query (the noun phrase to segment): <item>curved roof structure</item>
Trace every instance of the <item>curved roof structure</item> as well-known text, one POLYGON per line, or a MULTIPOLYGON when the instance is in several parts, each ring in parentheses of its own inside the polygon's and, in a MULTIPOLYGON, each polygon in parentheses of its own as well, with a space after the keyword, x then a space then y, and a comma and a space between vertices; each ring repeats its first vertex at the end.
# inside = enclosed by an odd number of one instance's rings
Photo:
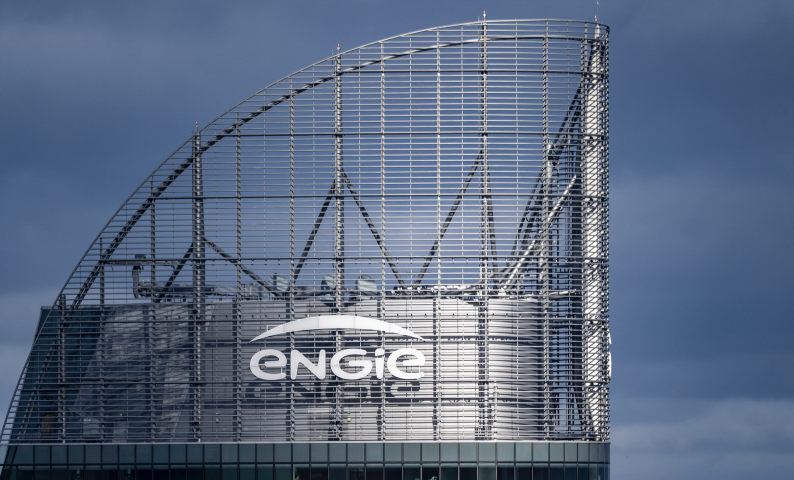
MULTIPOLYGON (((607 280, 608 96, 607 27, 596 23, 549 20, 512 20, 469 23, 416 31, 345 51, 304 68, 255 93, 196 132, 146 178, 96 237, 42 320, 3 431, 4 439, 24 440, 34 431, 67 441, 84 441, 91 435, 77 419, 103 418, 97 435, 156 441, 160 438, 239 440, 245 438, 404 438, 405 432, 363 426, 369 414, 437 419, 418 428, 423 438, 608 439, 607 280), (305 411, 277 429, 248 397, 273 395, 266 408, 286 412, 296 399, 253 384, 247 371, 248 343, 270 327, 309 317, 346 314, 372 318, 433 341, 423 352, 436 369, 418 393, 393 404, 356 396, 363 424, 346 430, 322 415, 305 411), (136 418, 120 433, 117 415, 136 418), (444 353, 442 340, 460 346, 456 354, 444 353), (205 408, 217 410, 217 423, 203 417, 205 408), (256 425, 268 425, 268 433, 254 432, 256 425)), ((384 339, 382 330, 350 333, 350 342, 410 345, 410 338, 384 339)), ((296 331, 267 342, 309 341, 315 333, 296 331)), ((306 392, 306 401, 317 407, 320 397, 306 392)), ((323 342, 314 336, 311 349, 323 342)))

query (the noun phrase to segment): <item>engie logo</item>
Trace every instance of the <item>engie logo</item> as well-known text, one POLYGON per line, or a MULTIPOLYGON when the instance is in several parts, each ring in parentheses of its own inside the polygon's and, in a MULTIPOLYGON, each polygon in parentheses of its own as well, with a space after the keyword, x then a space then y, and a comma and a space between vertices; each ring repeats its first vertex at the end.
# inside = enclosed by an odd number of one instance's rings
MULTIPOLYGON (((315 330, 338 330, 353 329, 379 331, 398 334, 424 341, 422 337, 404 328, 372 318, 346 315, 330 315, 305 318, 280 325, 255 338, 251 342, 278 335, 295 332, 315 330)), ((397 349, 386 358, 384 349, 378 347, 374 353, 374 364, 376 376, 380 380, 384 375, 384 364, 392 376, 405 380, 414 380, 423 377, 423 372, 408 372, 401 368, 411 366, 420 367, 425 364, 425 357, 420 351, 412 348, 397 349)), ((338 377, 345 380, 358 380, 370 375, 373 368, 373 361, 367 358, 367 352, 362 349, 346 349, 338 352, 332 356, 330 361, 331 371, 338 377), (347 357, 364 357, 360 359, 352 359, 347 361, 348 366, 359 370, 353 372, 342 369, 342 361, 347 357)), ((283 352, 272 349, 266 349, 258 352, 250 359, 250 371, 258 378, 271 381, 281 380, 286 377, 286 372, 279 371, 287 365, 287 359, 283 352), (260 361, 267 357, 274 357, 274 360, 260 361)), ((297 376, 298 367, 302 364, 321 381, 326 378, 326 350, 321 350, 316 365, 297 350, 290 350, 290 378, 294 380, 297 376)))

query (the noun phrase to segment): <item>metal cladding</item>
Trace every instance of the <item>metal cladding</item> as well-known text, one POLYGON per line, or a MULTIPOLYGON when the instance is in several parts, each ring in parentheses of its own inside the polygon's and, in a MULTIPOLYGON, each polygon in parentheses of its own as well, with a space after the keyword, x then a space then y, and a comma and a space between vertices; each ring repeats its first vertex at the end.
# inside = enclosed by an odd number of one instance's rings
POLYGON ((45 310, 2 431, 4 442, 255 442, 451 440, 608 440, 608 27, 588 21, 482 21, 424 30, 348 50, 301 70, 254 94, 198 131, 150 175, 116 213, 85 254, 51 308, 45 310))

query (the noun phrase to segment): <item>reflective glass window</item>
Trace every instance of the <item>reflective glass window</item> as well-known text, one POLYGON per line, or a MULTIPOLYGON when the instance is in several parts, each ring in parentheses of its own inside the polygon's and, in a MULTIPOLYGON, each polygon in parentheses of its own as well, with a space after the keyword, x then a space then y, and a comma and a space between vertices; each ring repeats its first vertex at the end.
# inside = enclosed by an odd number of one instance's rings
POLYGON ((223 465, 221 470, 222 474, 222 480, 237 480, 237 468, 236 464, 234 465, 223 465))
POLYGON ((439 469, 438 465, 422 464, 422 480, 439 480, 439 469))
POLYGON ((97 465, 91 465, 86 467, 84 480, 101 480, 101 468, 97 465))
POLYGON ((186 480, 187 474, 187 470, 185 465, 172 465, 171 468, 170 480, 186 480))
MULTIPOLYGON (((220 465, 206 465, 204 475, 205 473, 205 480, 220 480, 220 465)), ((205 448, 205 456, 207 452, 205 448)))
POLYGON ((402 480, 402 469, 400 465, 386 465, 384 469, 384 480, 402 480))
POLYGON ((539 464, 535 463, 532 468, 533 472, 533 480, 548 480, 549 476, 549 469, 548 464, 539 464))
POLYGON ((83 467, 71 466, 69 468, 69 479, 72 480, 83 480, 84 475, 83 474, 83 467))
POLYGON ((459 454, 461 462, 476 462, 476 443, 461 443, 459 446, 459 454))
POLYGON ((403 480, 420 480, 421 478, 420 466, 415 464, 407 464, 403 466, 403 480))
POLYGON ((273 480, 273 466, 268 464, 264 465, 259 464, 257 467, 257 480, 273 480))
POLYGON ((551 462, 564 462, 564 445, 560 443, 551 443, 549 446, 549 456, 551 462))
POLYGON ((385 453, 384 451, 384 457, 386 462, 398 462, 402 461, 402 455, 401 444, 397 443, 388 443, 384 445, 385 453))
POLYGON ((378 463, 383 462, 383 444, 379 443, 371 443, 366 445, 366 458, 367 462, 374 462, 378 463))
POLYGON ((111 465, 103 465, 101 477, 104 480, 119 480, 119 471, 117 466, 111 465))
POLYGON ((284 465, 276 464, 274 471, 274 480, 291 480, 291 469, 289 465, 284 465))
POLYGON ((34 469, 34 480, 50 480, 50 467, 39 466, 34 469))
POLYGON ((514 468, 512 464, 497 464, 497 480, 515 480, 514 472, 514 468))
POLYGON ((532 443, 515 443, 515 460, 518 462, 532 462, 532 443))
MULTIPOLYGON (((33 463, 33 447, 29 445, 21 445, 16 448, 16 454, 14 458, 14 464, 18 465, 31 464, 33 463)), ((32 477, 32 473, 28 474, 24 474, 32 477)), ((82 463, 82 456, 79 462, 82 463)))
POLYGON ((152 462, 151 445, 136 445, 136 464, 140 465, 145 464, 149 464, 152 462))
POLYGON ((134 466, 130 465, 124 466, 119 466, 119 480, 135 480, 135 470, 134 466))
POLYGON ((346 462, 346 445, 338 443, 330 443, 329 446, 329 460, 332 462, 346 462))
POLYGON ((597 463, 598 461, 598 444, 592 443, 589 446, 589 450, 590 454, 589 461, 592 463, 597 463))
POLYGON ((216 444, 204 444, 204 459, 205 463, 219 463, 221 459, 220 452, 220 445, 216 444))
POLYGON ((118 445, 102 445, 102 463, 107 465, 108 464, 118 464, 118 445))
POLYGON ((533 462, 549 462, 549 444, 544 442, 540 443, 535 443, 533 446, 533 462))
POLYGON ((170 459, 171 463, 180 463, 178 464, 186 463, 186 445, 180 444, 173 444, 169 446, 170 450, 170 459))
POLYGON ((413 443, 404 443, 403 446, 403 461, 408 462, 420 462, 420 448, 419 444, 413 443))
POLYGON ((570 480, 576 480, 577 476, 577 470, 576 465, 574 465, 566 464, 565 469, 564 467, 565 473, 565 479, 570 480))
POLYGON ((311 444, 311 461, 324 463, 328 461, 328 445, 324 443, 311 444))
POLYGON ((256 462, 256 444, 241 444, 238 446, 239 460, 242 463, 251 463, 256 462))
MULTIPOLYGON (((360 464, 352 464, 348 466, 347 473, 347 480, 365 480, 365 470, 364 465, 360 464)), ((350 449, 348 449, 348 454, 350 454, 350 449)))
POLYGON ((349 463, 350 462, 365 462, 365 444, 361 443, 354 443, 352 444, 348 444, 347 453, 349 463))
POLYGON ((52 457, 52 464, 67 464, 67 449, 66 445, 56 445, 52 447, 51 453, 52 457))
POLYGON ((607 480, 606 473, 606 471, 604 465, 599 465, 598 470, 598 480, 607 480))
POLYGON ((161 444, 157 445, 153 445, 153 462, 156 463, 167 464, 169 461, 169 446, 166 444, 161 444))
POLYGON ((483 463, 479 464, 478 480, 496 480, 496 471, 495 464, 483 463))
POLYGON ((119 445, 119 459, 120 463, 129 464, 133 464, 135 461, 135 450, 134 445, 119 445))
POLYGON ((422 443, 422 462, 439 462, 439 443, 422 443))
POLYGON ((577 479, 584 480, 588 480, 588 469, 587 465, 582 465, 580 464, 577 469, 577 479))
MULTIPOLYGON (((383 480, 383 465, 372 465, 368 464, 366 468, 366 480, 383 480)), ((316 479, 311 479, 314 480, 316 479)))
POLYGON ((346 480, 346 469, 344 465, 331 465, 329 468, 329 480, 346 480))
POLYGON ((601 444, 603 452, 603 456, 601 456, 600 461, 600 462, 604 463, 608 463, 610 460, 610 444, 606 443, 605 444, 601 444))
POLYGON ((516 480, 532 480, 532 469, 531 464, 525 463, 516 464, 515 473, 516 480))
POLYGON ((136 472, 136 480, 152 480, 152 471, 151 466, 143 465, 137 465, 136 472))
POLYGON ((55 467, 52 469, 51 476, 52 480, 68 480, 68 472, 66 468, 67 467, 55 467))
POLYGON ((85 448, 85 457, 86 463, 91 464, 100 464, 102 460, 101 449, 101 445, 87 445, 85 448))
MULTIPOLYGON (((439 480, 458 480, 457 475, 458 472, 457 465, 442 464, 440 468, 439 476, 439 480)), ((442 457, 443 455, 443 449, 442 451, 442 457)))
POLYGON ((153 469, 153 480, 169 480, 169 470, 167 465, 155 465, 153 469))
POLYGON ((283 463, 292 462, 291 444, 274 444, 274 458, 276 462, 283 463))
POLYGON ((236 463, 238 460, 237 454, 238 452, 238 446, 235 444, 222 444, 222 463, 236 463))
POLYGON ((292 480, 310 480, 310 469, 308 464, 293 465, 293 471, 292 480))
POLYGON ((549 470, 549 480, 564 480, 564 467, 562 463, 551 463, 549 470))
POLYGON ((589 443, 578 443, 578 452, 577 457, 579 463, 589 463, 589 443))
POLYGON ((311 470, 311 480, 328 480, 328 466, 325 464, 316 465, 318 464, 313 464, 311 470))
POLYGON ((578 445, 575 443, 566 443, 564 445, 565 463, 576 463, 578 458, 578 445))
POLYGON ((50 445, 35 445, 35 460, 36 464, 41 465, 46 465, 50 464, 50 445))
POLYGON ((514 444, 510 442, 505 442, 501 443, 497 443, 497 460, 500 462, 510 462, 514 461, 514 444))
POLYGON ((440 460, 443 462, 456 462, 458 459, 458 447, 457 443, 441 443, 440 446, 440 460))
POLYGON ((479 446, 479 458, 478 456, 480 462, 495 462, 495 444, 491 443, 480 443, 479 446))
POLYGON ((202 467, 197 467, 189 466, 187 472, 187 480, 203 480, 204 471, 202 467))
POLYGON ((300 444, 293 444, 293 462, 304 462, 308 463, 310 460, 310 445, 305 443, 300 444))
POLYGON ((461 464, 459 470, 459 480, 477 480, 477 472, 475 464, 461 464))
POLYGON ((273 462, 273 444, 258 444, 256 448, 257 450, 257 462, 273 462))
POLYGON ((187 459, 188 463, 197 464, 203 463, 203 447, 204 446, 200 445, 191 444, 187 446, 187 459))

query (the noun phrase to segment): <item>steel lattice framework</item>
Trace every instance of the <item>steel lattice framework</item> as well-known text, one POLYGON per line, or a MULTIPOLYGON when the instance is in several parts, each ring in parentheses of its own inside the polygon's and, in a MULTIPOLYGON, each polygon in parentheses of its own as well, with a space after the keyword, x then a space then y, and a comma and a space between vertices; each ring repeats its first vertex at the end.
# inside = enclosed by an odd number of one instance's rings
POLYGON ((608 27, 591 22, 522 20, 479 22, 429 29, 384 40, 338 54, 299 71, 254 94, 200 130, 154 171, 119 209, 80 261, 51 309, 46 308, 3 429, 3 442, 91 442, 411 440, 608 440, 608 27), (249 359, 264 346, 317 358, 320 350, 415 348, 425 354, 424 377, 411 381, 371 376, 357 381, 319 380, 303 368, 295 381, 263 382, 249 371, 249 359), (336 314, 367 316, 413 330, 426 341, 367 331, 301 332, 249 342, 272 327, 309 316, 336 314))

